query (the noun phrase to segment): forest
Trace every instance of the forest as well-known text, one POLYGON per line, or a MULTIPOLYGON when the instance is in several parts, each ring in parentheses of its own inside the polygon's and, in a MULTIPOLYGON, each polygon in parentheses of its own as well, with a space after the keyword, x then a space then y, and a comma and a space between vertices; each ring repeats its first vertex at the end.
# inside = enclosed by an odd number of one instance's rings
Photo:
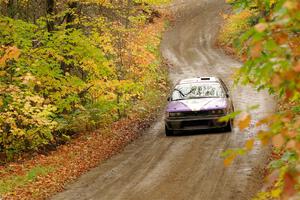
POLYGON ((69 0, 65 1, 45 0, 0 0, 0 6, 0 141, 0 154, 1 162, 11 160, 21 152, 34 151, 52 145, 61 144, 69 140, 72 135, 81 132, 94 130, 100 127, 127 116, 132 112, 147 112, 147 106, 155 97, 157 92, 166 88, 166 73, 160 64, 158 46, 161 37, 160 33, 151 32, 146 34, 140 30, 161 16, 153 7, 165 2, 158 0, 87 0, 83 1, 69 0))

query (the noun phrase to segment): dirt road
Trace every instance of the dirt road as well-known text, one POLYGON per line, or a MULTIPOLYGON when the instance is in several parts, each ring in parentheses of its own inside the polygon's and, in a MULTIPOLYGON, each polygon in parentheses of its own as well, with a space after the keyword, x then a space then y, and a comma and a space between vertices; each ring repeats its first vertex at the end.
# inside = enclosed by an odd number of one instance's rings
MULTIPOLYGON (((67 187, 66 191, 55 196, 53 200, 67 199, 74 200, 92 199, 107 200, 243 200, 249 199, 257 192, 261 185, 261 179, 258 173, 265 163, 267 153, 256 145, 255 150, 248 156, 237 159, 231 167, 225 169, 220 153, 229 148, 242 147, 246 139, 255 132, 254 127, 249 129, 242 133, 235 130, 231 133, 203 133, 173 137, 165 137, 163 119, 161 117, 150 130, 144 133, 142 137, 127 147, 125 151, 84 175, 75 183, 67 187)), ((231 75, 234 67, 241 65, 213 47, 216 35, 222 20, 219 16, 220 12, 227 8, 223 0, 175 0, 174 4, 169 8, 174 10, 178 16, 178 22, 165 34, 162 45, 162 54, 172 65, 170 72, 171 79, 174 83, 181 78, 208 75, 220 76, 228 85, 232 85, 231 75)), ((254 112, 255 121, 269 113, 274 109, 274 103, 271 97, 265 92, 257 92, 249 87, 240 86, 232 89, 232 96, 236 110, 244 109, 252 105, 259 104, 260 108, 254 112)))

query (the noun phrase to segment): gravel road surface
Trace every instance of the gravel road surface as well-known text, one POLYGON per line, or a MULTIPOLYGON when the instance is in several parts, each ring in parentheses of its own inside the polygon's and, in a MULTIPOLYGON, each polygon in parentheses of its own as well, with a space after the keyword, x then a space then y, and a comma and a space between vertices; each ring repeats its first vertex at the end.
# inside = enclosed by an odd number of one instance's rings
MULTIPOLYGON (((256 144, 254 151, 250 155, 239 158, 229 167, 224 167, 223 160, 220 155, 224 150, 231 148, 242 147, 247 139, 255 133, 254 125, 242 133, 235 129, 230 133, 220 133, 207 131, 173 137, 165 137, 163 117, 160 117, 156 123, 137 140, 131 144, 121 153, 92 170, 67 187, 65 192, 55 195, 52 200, 82 200, 87 199, 92 200, 244 200, 251 199, 261 186, 262 182, 262 177, 260 173, 266 161, 268 153, 256 144)), ((234 104, 236 110, 244 109, 252 105, 260 105, 259 109, 253 111, 254 118, 253 123, 274 110, 274 100, 265 92, 256 92, 253 88, 246 86, 240 86, 232 87, 232 75, 234 68, 239 67, 240 63, 232 59, 214 47, 215 38, 222 23, 221 12, 228 9, 224 0, 176 0, 168 9, 173 10, 177 17, 175 24, 164 35, 161 49, 164 57, 170 64, 170 78, 175 84, 179 79, 198 76, 218 76, 224 79, 231 89, 231 93, 234 104)))

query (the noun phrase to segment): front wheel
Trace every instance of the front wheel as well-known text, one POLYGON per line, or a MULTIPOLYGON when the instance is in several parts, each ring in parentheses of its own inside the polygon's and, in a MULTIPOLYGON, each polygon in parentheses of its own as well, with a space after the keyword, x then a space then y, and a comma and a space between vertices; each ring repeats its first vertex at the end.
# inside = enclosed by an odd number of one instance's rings
POLYGON ((223 129, 227 132, 231 132, 233 128, 233 119, 231 119, 227 124, 227 126, 223 129))
POLYGON ((166 125, 165 127, 165 135, 168 136, 173 136, 174 135, 172 130, 168 129, 166 125))

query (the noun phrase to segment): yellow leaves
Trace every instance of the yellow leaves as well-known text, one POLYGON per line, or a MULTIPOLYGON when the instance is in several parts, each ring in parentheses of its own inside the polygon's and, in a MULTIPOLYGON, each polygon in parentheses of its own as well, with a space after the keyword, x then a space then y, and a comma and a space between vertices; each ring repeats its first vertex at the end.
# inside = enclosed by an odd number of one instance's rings
POLYGON ((278 188, 271 191, 271 196, 274 198, 279 198, 282 192, 282 189, 280 188, 278 188))
POLYGON ((5 70, 1 70, 3 71, 0 71, 0 78, 2 76, 3 77, 7 75, 7 72, 5 70))
POLYGON ((223 163, 225 167, 226 167, 230 166, 237 157, 238 156, 244 155, 246 153, 252 150, 254 146, 255 142, 255 138, 250 138, 252 139, 247 140, 244 146, 244 148, 235 149, 235 150, 230 149, 223 153, 222 156, 223 157, 224 157, 223 163))
POLYGON ((276 5, 274 4, 278 1, 276 0, 270 0, 270 4, 269 2, 270 7, 274 5, 276 5))
POLYGON ((249 139, 251 140, 246 141, 245 148, 247 151, 251 151, 253 149, 254 143, 254 139, 249 139))
POLYGON ((228 19, 230 16, 231 15, 225 14, 221 14, 222 18, 224 19, 228 19))
POLYGON ((292 10, 297 9, 297 5, 298 5, 296 1, 293 1, 290 0, 286 1, 283 5, 283 7, 288 8, 286 9, 292 10))
POLYGON ((219 40, 221 44, 227 44, 232 42, 232 38, 233 38, 240 34, 241 32, 250 28, 250 24, 248 19, 253 15, 252 11, 248 10, 244 10, 240 12, 235 14, 229 15, 225 14, 221 14, 222 17, 227 21, 224 26, 223 26, 220 34, 218 40, 219 40))
POLYGON ((35 81, 36 79, 31 73, 27 73, 22 77, 21 77, 23 85, 24 84, 29 84, 31 82, 35 81))
POLYGON ((251 121, 251 116, 248 114, 246 115, 241 119, 238 121, 238 126, 240 130, 243 130, 249 126, 251 121))
POLYGON ((271 138, 270 133, 262 130, 258 132, 257 136, 263 146, 265 146, 265 145, 269 144, 270 138, 271 138))
MULTIPOLYGON (((271 194, 274 198, 275 197, 278 195, 278 191, 280 193, 281 190, 277 191, 276 182, 277 184, 279 177, 280 179, 280 170, 278 169, 274 170, 273 169, 272 173, 267 176, 265 180, 264 187, 265 188, 275 187, 274 188, 274 192, 275 193, 271 194)), ((273 193, 273 190, 272 191, 273 193)))
POLYGON ((263 126, 261 125, 266 125, 271 123, 278 118, 274 115, 269 115, 271 116, 268 116, 260 120, 256 123, 256 127, 263 126))
POLYGON ((15 59, 19 58, 20 54, 20 50, 17 47, 14 46, 6 48, 4 56, 3 55, 0 59, 0 67, 5 65, 5 63, 9 60, 15 59))

